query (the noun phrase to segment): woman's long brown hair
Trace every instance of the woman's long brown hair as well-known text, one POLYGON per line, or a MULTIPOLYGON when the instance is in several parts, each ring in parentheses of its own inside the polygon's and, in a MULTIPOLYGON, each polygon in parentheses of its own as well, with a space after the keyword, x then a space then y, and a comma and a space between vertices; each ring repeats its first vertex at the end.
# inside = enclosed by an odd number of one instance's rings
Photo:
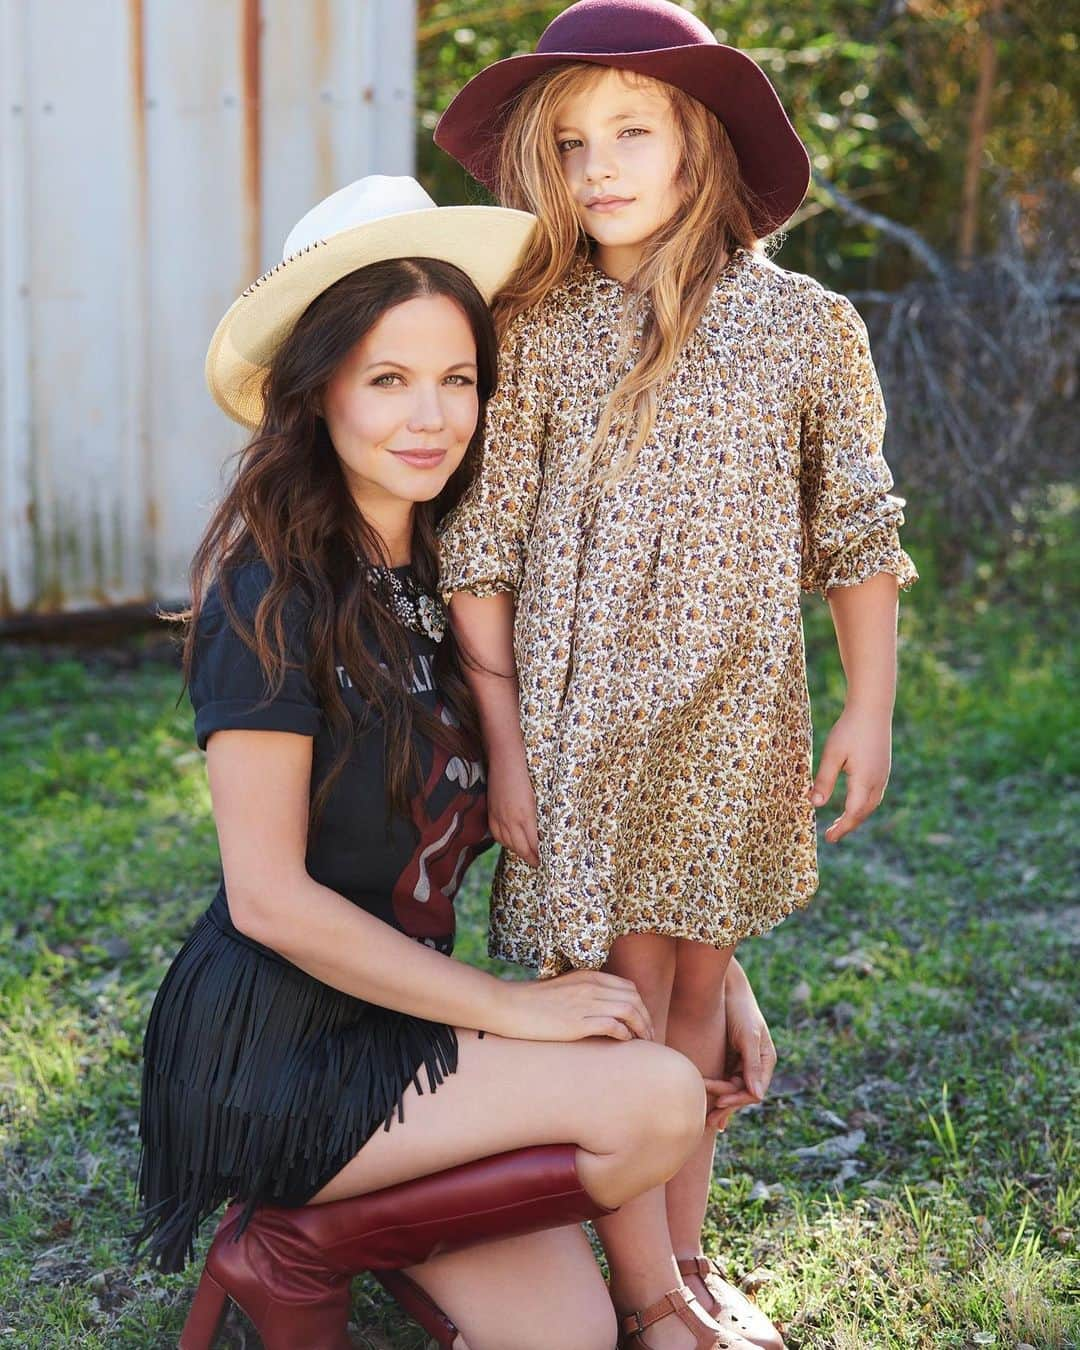
POLYGON ((451 727, 409 693, 412 680, 410 644, 360 558, 375 564, 388 562, 381 540, 353 501, 320 411, 322 392, 344 358, 390 309, 418 296, 444 295, 460 306, 474 334, 477 349, 479 418, 465 457, 436 500, 415 505, 411 567, 423 591, 438 592, 437 524, 461 497, 475 473, 483 442, 485 406, 495 389, 497 344, 489 308, 469 278, 453 265, 426 257, 379 262, 347 275, 313 301, 277 351, 264 382, 264 418, 240 454, 235 477, 196 550, 191 567, 191 608, 177 617, 185 620, 184 673, 189 680, 196 649, 199 617, 208 591, 215 582, 230 622, 259 658, 271 696, 279 691, 291 662, 287 647, 285 612, 299 601, 306 618, 306 669, 330 724, 337 755, 312 798, 312 819, 316 819, 355 742, 377 718, 385 727, 385 786, 389 811, 407 815, 419 768, 413 738, 417 732, 465 756, 476 753, 476 714, 459 670, 452 632, 448 630, 438 649, 435 666, 441 697, 457 725, 451 727), (237 611, 229 582, 237 567, 259 559, 269 568, 270 582, 249 626, 237 611), (366 724, 357 727, 341 696, 336 666, 342 666, 372 713, 366 724))

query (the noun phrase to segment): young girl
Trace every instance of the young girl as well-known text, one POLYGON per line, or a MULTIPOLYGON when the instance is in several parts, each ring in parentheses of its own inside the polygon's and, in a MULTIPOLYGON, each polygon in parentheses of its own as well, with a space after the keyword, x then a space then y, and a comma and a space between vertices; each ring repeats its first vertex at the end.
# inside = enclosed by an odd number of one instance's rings
POLYGON ((495 379, 495 335, 485 298, 508 276, 536 222, 491 207, 438 209, 412 180, 373 178, 344 189, 316 207, 289 236, 285 260, 246 291, 219 325, 206 363, 212 392, 228 414, 257 429, 196 556, 186 658, 199 743, 206 749, 223 884, 167 972, 152 1010, 144 1046, 141 1189, 149 1254, 166 1271, 182 1267, 201 1221, 230 1198, 181 1340, 182 1350, 209 1350, 230 1296, 252 1317, 267 1350, 346 1350, 350 1275, 371 1268, 442 1345, 473 1350, 611 1349, 616 1332, 610 1301, 579 1223, 670 1178, 698 1144, 706 1098, 698 1069, 653 1040, 647 1009, 626 979, 583 971, 555 981, 506 982, 452 960, 455 895, 468 862, 489 843, 475 720, 436 593, 435 524, 468 485, 495 379))
MULTIPOLYGON (((827 803, 841 769, 848 775, 846 807, 825 835, 835 843, 879 805, 889 771, 898 588, 916 577, 896 535, 902 512, 880 449, 885 416, 862 322, 848 301, 766 261, 760 243, 796 210, 808 182, 808 158, 764 74, 680 7, 661 0, 580 0, 547 27, 535 54, 503 60, 475 77, 445 112, 435 139, 509 205, 535 211, 541 225, 522 264, 495 304, 502 334, 500 391, 490 410, 481 474, 442 532, 442 578, 490 756, 489 817, 503 846, 492 902, 492 951, 553 974, 600 967, 634 980, 663 1039, 691 1057, 709 1080, 723 1076, 723 1006, 735 945, 809 902, 817 884, 813 808, 827 803), (799 603, 800 587, 828 597, 849 688, 814 779, 799 603)), ((694 1158, 672 1182, 599 1223, 628 1347, 720 1346, 718 1326, 764 1347, 781 1345, 776 1330, 706 1263, 699 1243, 715 1140, 709 1130, 694 1158), (697 1304, 673 1297, 688 1286, 697 1304)))

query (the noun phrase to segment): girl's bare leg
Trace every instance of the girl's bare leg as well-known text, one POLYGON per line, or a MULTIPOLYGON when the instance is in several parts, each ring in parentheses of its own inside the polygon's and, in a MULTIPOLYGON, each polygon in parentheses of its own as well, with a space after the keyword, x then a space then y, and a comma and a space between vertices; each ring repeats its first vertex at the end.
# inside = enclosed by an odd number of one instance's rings
MULTIPOLYGON (((723 984, 734 948, 718 949, 706 944, 677 939, 676 967, 667 1025, 666 1044, 687 1056, 707 1078, 724 1077, 726 1042, 723 984)), ((708 1127, 692 1156, 665 1188, 668 1224, 675 1257, 682 1259, 701 1255, 701 1233, 707 1207, 717 1132, 708 1127)), ((714 1303, 703 1282, 696 1275, 683 1278, 707 1311, 714 1303)))
MULTIPOLYGON (((605 1248, 611 1271, 611 1296, 619 1317, 648 1306, 684 1282, 677 1270, 669 1226, 664 1188, 658 1187, 623 1206, 617 1214, 596 1221, 595 1226, 605 1248)), ((617 939, 605 969, 634 981, 652 1016, 657 1038, 666 1038, 672 988, 676 973, 677 940, 655 934, 634 934, 617 939)), ((693 1344, 691 1332, 671 1317, 649 1327, 649 1344, 659 1350, 680 1350, 693 1344)), ((704 1121, 702 1117, 692 1156, 700 1151, 704 1121)), ((658 1113, 666 1108, 660 1097, 654 1105, 658 1113)))

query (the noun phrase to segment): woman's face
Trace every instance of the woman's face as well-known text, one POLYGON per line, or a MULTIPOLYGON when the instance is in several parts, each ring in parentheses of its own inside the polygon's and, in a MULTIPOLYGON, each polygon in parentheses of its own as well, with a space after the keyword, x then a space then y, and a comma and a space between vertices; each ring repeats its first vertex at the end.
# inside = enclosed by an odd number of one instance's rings
POLYGON ((599 264, 616 276, 634 268, 646 241, 676 213, 682 201, 677 179, 682 156, 681 140, 669 98, 661 84, 652 80, 629 80, 618 70, 610 70, 594 85, 563 100, 556 114, 556 138, 563 174, 582 227, 596 241, 599 264))
POLYGON ((323 394, 323 415, 352 495, 361 509, 376 511, 395 502, 411 504, 435 499, 463 459, 478 422, 477 351, 472 329, 461 307, 444 295, 414 297, 389 310, 352 349, 330 379, 323 394))

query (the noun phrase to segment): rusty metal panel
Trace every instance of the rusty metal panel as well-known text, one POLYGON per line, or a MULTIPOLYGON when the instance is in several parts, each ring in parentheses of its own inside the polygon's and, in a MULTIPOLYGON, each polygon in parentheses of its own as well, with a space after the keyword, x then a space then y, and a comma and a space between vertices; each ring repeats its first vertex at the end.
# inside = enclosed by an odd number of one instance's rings
POLYGON ((28 243, 26 213, 26 50, 24 12, 16 0, 0 0, 0 447, 4 451, 0 457, 0 614, 27 607, 33 599, 33 508, 30 399, 28 243))
POLYGON ((264 0, 262 41, 263 111, 263 256, 266 266, 280 259, 283 240, 302 213, 323 196, 365 173, 411 174, 414 164, 414 124, 412 108, 415 40, 412 6, 371 0, 312 0, 300 7, 291 0, 264 0))
POLYGON ((406 0, 122 0, 91 6, 78 0, 0 0, 0 622, 17 615, 183 597, 188 561, 223 481, 223 464, 241 439, 205 393, 201 365, 212 328, 237 293, 279 256, 282 239, 299 215, 325 193, 366 172, 411 172, 414 5, 406 0))
POLYGON ((251 88, 244 40, 250 40, 251 0, 191 0, 180 7, 171 0, 146 0, 146 129, 149 176, 149 399, 153 473, 154 574, 149 588, 160 595, 183 596, 187 565, 212 503, 221 490, 221 466, 239 439, 206 392, 202 371, 206 347, 217 320, 260 267, 258 173, 259 137, 250 130, 257 123, 259 90, 251 88))
POLYGON ((53 0, 47 5, 13 5, 8 1, 6 27, 21 45, 21 110, 11 147, 21 169, 3 213, 14 238, 20 238, 15 322, 4 364, 16 387, 25 378, 24 406, 30 413, 29 435, 4 444, 5 460, 15 465, 16 490, 30 488, 26 512, 30 538, 19 541, 23 554, 13 570, 24 599, 40 609, 106 604, 139 594, 142 517, 133 390, 131 318, 137 308, 129 263, 133 251, 130 53, 132 40, 128 11, 122 6, 88 7, 75 0, 53 0), (29 474, 24 470, 29 439, 29 474))

